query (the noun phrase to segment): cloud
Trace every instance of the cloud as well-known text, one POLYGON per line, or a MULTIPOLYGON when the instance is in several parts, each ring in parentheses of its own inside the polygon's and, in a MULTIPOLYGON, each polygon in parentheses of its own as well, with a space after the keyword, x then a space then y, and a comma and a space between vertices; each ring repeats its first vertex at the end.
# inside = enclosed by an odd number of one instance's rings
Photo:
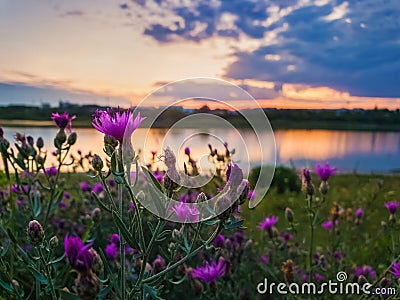
POLYGON ((294 0, 280 1, 276 0, 254 1, 249 0, 191 1, 168 1, 142 0, 130 8, 139 12, 144 25, 143 33, 162 43, 171 43, 185 40, 198 42, 212 38, 230 39, 239 40, 237 49, 233 54, 235 61, 226 67, 225 74, 226 79, 251 79, 268 82, 299 84, 316 87, 325 86, 356 96, 375 97, 400 97, 400 86, 397 79, 400 72, 400 18, 400 7, 397 0, 320 0, 316 1, 294 0), (249 40, 258 42, 252 52, 239 46, 241 36, 245 36, 249 40))
POLYGON ((61 14, 62 17, 75 16, 83 16, 84 14, 85 13, 81 10, 69 10, 71 11, 67 11, 61 14))

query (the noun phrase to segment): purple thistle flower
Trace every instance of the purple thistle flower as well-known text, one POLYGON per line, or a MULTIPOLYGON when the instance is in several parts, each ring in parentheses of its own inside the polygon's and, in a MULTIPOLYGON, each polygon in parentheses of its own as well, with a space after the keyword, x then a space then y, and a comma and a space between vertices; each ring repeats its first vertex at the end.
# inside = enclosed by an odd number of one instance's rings
POLYGON ((316 171, 319 178, 323 181, 327 181, 331 176, 335 174, 336 170, 336 168, 332 168, 327 162, 324 166, 321 166, 319 163, 316 167, 316 171))
POLYGON ((187 146, 184 150, 185 155, 190 156, 190 148, 188 147, 187 146))
POLYGON ((111 243, 107 245, 105 249, 105 254, 107 258, 113 261, 115 260, 118 254, 118 246, 113 243, 111 243))
POLYGON ((338 250, 334 252, 333 256, 335 260, 340 261, 342 260, 344 255, 342 254, 344 253, 339 250, 338 250))
POLYGON ((303 170, 303 177, 305 182, 311 182, 311 173, 309 169, 305 168, 303 170))
POLYGON ((90 192, 91 190, 91 189, 90 185, 86 182, 81 182, 80 185, 81 190, 84 192, 90 192))
POLYGON ((391 270, 389 272, 394 275, 397 279, 400 279, 400 263, 398 263, 395 261, 393 261, 391 270))
POLYGON ((217 248, 221 248, 224 247, 225 242, 225 238, 222 234, 218 234, 215 238, 213 242, 213 246, 217 248))
POLYGON ((60 201, 59 204, 59 208, 66 208, 66 206, 67 206, 65 201, 60 201))
MULTIPOLYGON (((330 220, 327 221, 321 224, 322 228, 330 230, 334 229, 333 228, 333 222, 330 220)), ((336 226, 340 223, 339 222, 337 219, 335 222, 335 226, 336 226)))
POLYGON ((229 178, 227 184, 231 186, 232 187, 238 187, 241 183, 243 179, 243 172, 241 168, 236 164, 233 164, 231 167, 230 173, 229 174, 229 178))
POLYGON ((256 195, 256 191, 254 190, 249 190, 247 198, 250 200, 248 201, 251 201, 255 199, 256 195))
POLYGON ((110 238, 110 242, 114 244, 118 247, 120 247, 120 236, 118 234, 114 233, 115 234, 112 234, 110 238))
POLYGON ((195 204, 180 202, 179 203, 172 208, 172 209, 175 213, 181 222, 198 222, 199 220, 199 215, 200 213, 197 208, 195 204))
POLYGON ((376 273, 371 266, 367 265, 362 265, 364 266, 357 267, 355 270, 355 275, 358 277, 362 275, 371 278, 369 279, 374 279, 376 277, 376 273))
POLYGON ((104 191, 102 183, 96 183, 93 187, 92 191, 97 194, 98 194, 104 191))
POLYGON ((50 177, 55 177, 57 175, 58 171, 56 167, 52 166, 52 167, 45 169, 45 174, 50 177))
POLYGON ((133 116, 133 112, 129 109, 123 112, 122 113, 119 106, 116 112, 111 108, 107 109, 107 111, 103 111, 97 110, 95 114, 93 115, 94 119, 92 123, 93 127, 106 135, 113 137, 121 143, 123 139, 125 130, 129 136, 137 129, 145 118, 140 118, 140 111, 135 119, 131 122, 131 117, 133 116))
POLYGON ((315 279, 318 281, 323 281, 324 280, 324 276, 318 273, 315 274, 315 279))
POLYGON ((355 215, 357 219, 361 219, 363 215, 363 211, 362 208, 359 208, 355 211, 355 215))
POLYGON ((85 245, 79 237, 69 237, 67 232, 64 241, 64 248, 66 257, 68 262, 72 268, 80 272, 85 272, 89 270, 92 266, 93 261, 93 257, 89 250, 92 244, 90 243, 85 245))
POLYGON ((266 264, 270 263, 269 262, 269 257, 265 255, 261 256, 261 261, 266 264))
POLYGON ((114 179, 110 179, 108 182, 108 183, 110 186, 111 187, 115 187, 116 185, 116 183, 114 179))
POLYGON ((277 222, 278 222, 279 218, 275 216, 271 216, 266 218, 261 222, 259 223, 258 228, 261 230, 271 230, 277 222))
POLYGON ((56 124, 60 129, 66 129, 66 127, 69 132, 71 131, 72 120, 73 120, 77 117, 75 116, 69 117, 68 113, 65 112, 61 114, 57 113, 52 113, 52 117, 51 118, 56 124))
POLYGON ((70 193, 68 192, 64 192, 64 196, 66 199, 70 199, 71 197, 70 193))
POLYGON ((153 273, 154 274, 158 273, 165 269, 166 267, 166 262, 164 258, 162 256, 158 255, 157 256, 155 260, 154 260, 152 265, 153 273))
POLYGON ((204 265, 193 269, 192 273, 193 277, 197 278, 207 283, 211 283, 216 281, 216 279, 217 279, 224 276, 226 268, 226 264, 225 260, 221 259, 218 262, 218 264, 214 261, 211 262, 211 265, 207 260, 204 265))
POLYGON ((394 201, 386 203, 385 202, 385 206, 388 210, 390 214, 394 215, 396 212, 398 208, 399 204, 397 201, 394 201))

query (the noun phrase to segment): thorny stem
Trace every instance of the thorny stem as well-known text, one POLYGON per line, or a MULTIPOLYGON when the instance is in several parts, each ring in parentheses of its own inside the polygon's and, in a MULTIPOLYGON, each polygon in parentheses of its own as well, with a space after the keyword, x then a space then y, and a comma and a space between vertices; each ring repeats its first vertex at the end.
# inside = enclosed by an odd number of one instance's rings
MULTIPOLYGON (((53 300, 57 300, 57 298, 54 287, 53 281, 51 276, 51 272, 48 264, 47 263, 43 254, 43 252, 40 246, 37 247, 40 257, 40 258, 43 264, 43 266, 45 270, 47 278, 49 282, 51 294, 51 296, 53 300)), ((40 282, 39 285, 40 287, 40 282)))
MULTIPOLYGON (((125 267, 125 240, 120 229, 119 228, 120 244, 120 266, 121 278, 122 300, 126 300, 126 288, 125 267)), ((117 186, 118 192, 119 214, 120 213, 121 220, 123 220, 123 192, 122 187, 119 183, 117 186)), ((118 153, 119 153, 119 158, 122 162, 122 150, 120 146, 118 153)), ((119 170, 117 171, 121 172, 124 170, 119 170)), ((130 174, 127 175, 130 176, 130 174)))
POLYGON ((309 195, 308 200, 308 208, 310 224, 310 233, 309 254, 308 262, 309 266, 308 265, 309 273, 309 282, 311 282, 312 278, 312 255, 313 249, 314 229, 314 219, 315 213, 312 209, 312 195, 309 195))
POLYGON ((215 238, 222 229, 222 223, 219 223, 216 229, 205 243, 197 248, 192 252, 188 254, 180 260, 165 269, 158 273, 143 280, 143 283, 147 283, 153 281, 158 278, 162 276, 172 270, 176 268, 201 251, 205 247, 209 245, 215 238))

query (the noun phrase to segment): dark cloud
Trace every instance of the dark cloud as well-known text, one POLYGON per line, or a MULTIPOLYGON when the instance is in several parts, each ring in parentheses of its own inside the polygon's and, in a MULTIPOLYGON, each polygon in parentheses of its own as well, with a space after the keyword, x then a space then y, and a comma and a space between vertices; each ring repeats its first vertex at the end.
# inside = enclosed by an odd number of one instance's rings
POLYGON ((145 34, 163 43, 169 43, 180 40, 200 41, 214 36, 234 38, 238 38, 241 34, 260 42, 259 48, 250 52, 244 51, 235 53, 236 61, 226 68, 226 77, 236 79, 252 79, 270 81, 281 83, 296 83, 314 86, 328 86, 358 96, 400 97, 400 85, 396 79, 400 71, 400 6, 397 0, 325 0, 321 0, 310 3, 299 0, 270 0, 258 1, 244 0, 194 1, 185 7, 180 2, 168 1, 162 2, 142 0, 138 5, 141 12, 148 10, 152 21, 146 25, 145 34), (263 37, 270 32, 280 28, 274 42, 266 44, 263 37), (152 11, 155 5, 159 7, 158 11, 152 11), (165 18, 157 18, 158 14, 163 14, 165 18), (167 16, 173 16, 168 23, 167 16))

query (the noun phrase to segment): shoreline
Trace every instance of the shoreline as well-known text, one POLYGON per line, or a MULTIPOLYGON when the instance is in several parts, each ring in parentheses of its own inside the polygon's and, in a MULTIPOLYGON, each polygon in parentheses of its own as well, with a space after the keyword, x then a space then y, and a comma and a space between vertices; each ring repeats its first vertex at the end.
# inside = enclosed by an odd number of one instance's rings
MULTIPOLYGON (((386 132, 400 132, 400 125, 389 124, 344 122, 327 121, 325 122, 322 121, 296 122, 284 120, 276 120, 274 121, 270 121, 273 130, 327 130, 350 131, 363 131, 386 132)), ((17 128, 26 127, 45 128, 54 127, 54 121, 24 120, 8 120, 0 119, 0 127, 8 127, 17 128)), ((75 128, 93 128, 91 123, 75 120, 73 126, 75 128)), ((170 128, 169 124, 162 125, 158 123, 151 127, 157 129, 163 129, 170 128)), ((243 126, 243 123, 238 124, 232 123, 237 129, 249 129, 249 126, 243 126)), ((150 127, 143 124, 142 128, 150 128, 150 127)), ((186 127, 187 128, 198 128, 198 126, 186 127)))

